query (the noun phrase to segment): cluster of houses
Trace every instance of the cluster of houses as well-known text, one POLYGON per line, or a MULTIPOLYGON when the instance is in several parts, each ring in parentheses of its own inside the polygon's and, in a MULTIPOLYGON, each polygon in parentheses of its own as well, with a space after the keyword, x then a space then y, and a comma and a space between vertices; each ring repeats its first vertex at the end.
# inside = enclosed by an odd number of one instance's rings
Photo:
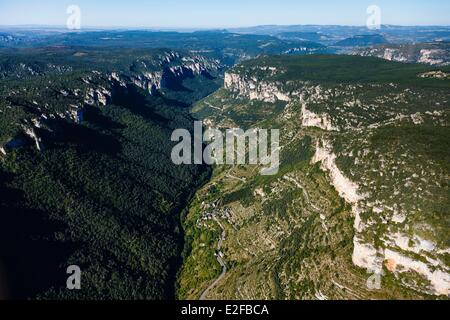
POLYGON ((205 211, 202 217, 198 219, 197 223, 199 227, 205 227, 208 221, 214 220, 216 218, 226 220, 228 223, 233 224, 232 217, 232 213, 231 209, 227 207, 221 209, 221 200, 217 200, 210 203, 202 202, 202 209, 205 211))

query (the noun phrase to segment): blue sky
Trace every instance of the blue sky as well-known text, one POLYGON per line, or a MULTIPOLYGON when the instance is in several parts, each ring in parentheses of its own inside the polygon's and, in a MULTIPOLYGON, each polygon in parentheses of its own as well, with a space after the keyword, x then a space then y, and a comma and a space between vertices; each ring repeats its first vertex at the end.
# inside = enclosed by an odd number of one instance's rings
POLYGON ((450 25, 450 1, 446 0, 288 0, 124 0, 37 0, 0 0, 0 25, 65 25, 67 18, 66 9, 69 5, 76 4, 81 8, 82 16, 82 26, 103 27, 163 27, 186 28, 213 28, 276 24, 286 25, 291 24, 328 24, 351 25, 365 25, 367 17, 366 10, 369 5, 378 5, 382 11, 382 24, 411 25, 450 25))

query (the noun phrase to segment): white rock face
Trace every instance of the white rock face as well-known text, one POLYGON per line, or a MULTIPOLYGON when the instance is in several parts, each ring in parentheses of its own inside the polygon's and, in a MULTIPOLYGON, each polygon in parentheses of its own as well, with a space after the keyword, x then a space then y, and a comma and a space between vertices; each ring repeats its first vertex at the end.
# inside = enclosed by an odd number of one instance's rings
POLYGON ((450 65, 449 52, 447 48, 433 48, 433 46, 428 48, 420 49, 414 45, 400 45, 402 46, 389 48, 384 46, 365 49, 357 51, 353 54, 364 56, 373 56, 391 61, 411 63, 419 63, 431 65, 442 66, 450 65))
POLYGON ((383 260, 380 257, 379 253, 372 244, 364 243, 360 236, 366 227, 360 217, 360 211, 358 203, 365 198, 358 192, 359 186, 347 178, 336 165, 336 155, 331 152, 332 148, 329 143, 324 142, 322 147, 318 141, 316 147, 316 152, 312 160, 312 163, 320 163, 322 170, 328 172, 332 184, 342 198, 348 203, 352 205, 352 209, 355 219, 355 234, 353 242, 354 244, 354 249, 352 257, 352 260, 355 265, 361 268, 369 270, 373 272, 380 272, 382 269, 382 264, 383 260))
POLYGON ((405 62, 409 61, 408 60, 400 51, 396 49, 386 48, 384 51, 383 55, 382 59, 383 58, 390 61, 405 62))
POLYGON ((439 56, 444 55, 447 53, 443 50, 433 49, 435 50, 428 49, 424 49, 420 51, 418 62, 421 63, 432 65, 442 65, 445 61, 439 56))
POLYGON ((406 220, 406 215, 402 213, 396 212, 394 212, 394 213, 391 220, 392 222, 400 224, 404 223, 406 220))
POLYGON ((346 177, 344 175, 336 165, 336 155, 331 151, 332 149, 330 145, 326 142, 324 142, 322 147, 318 141, 316 147, 316 152, 312 160, 312 163, 321 163, 322 170, 328 172, 332 184, 338 192, 339 194, 347 203, 352 204, 352 208, 355 218, 355 224, 354 251, 352 256, 352 260, 355 265, 362 268, 376 272, 382 271, 381 265, 377 250, 370 244, 363 243, 358 236, 364 229, 364 225, 361 220, 358 206, 358 202, 364 198, 358 191, 359 188, 357 184, 351 181, 346 177))
POLYGON ((109 81, 115 81, 122 87, 126 87, 126 83, 124 79, 122 79, 120 75, 116 72, 112 72, 110 76, 109 77, 109 81))
POLYGON ((355 236, 353 241, 354 245, 354 249, 352 259, 353 264, 359 267, 370 271, 376 273, 380 273, 382 269, 382 262, 380 259, 378 252, 371 244, 363 243, 363 241, 356 236, 355 236))
POLYGON ((111 91, 106 89, 102 87, 101 87, 97 89, 90 88, 86 94, 85 100, 85 104, 92 105, 96 104, 97 103, 102 106, 106 106, 107 104, 110 100, 112 96, 112 95, 111 91))
POLYGON ((291 101, 290 95, 286 93, 279 89, 278 83, 270 83, 258 80, 254 78, 247 78, 235 73, 225 73, 224 85, 225 89, 236 92, 245 97, 251 100, 255 100, 273 103, 277 101, 283 101, 287 102, 291 101))
MULTIPOLYGON (((312 163, 320 163, 323 170, 329 173, 331 183, 346 202, 352 205, 352 211, 355 217, 355 235, 353 240, 354 248, 352 259, 354 265, 372 272, 381 273, 385 264, 388 270, 397 276, 410 272, 414 272, 430 283, 429 289, 409 283, 402 283, 410 288, 430 294, 441 295, 448 295, 450 287, 450 270, 435 254, 442 254, 437 251, 437 244, 415 235, 411 236, 400 232, 387 233, 380 240, 383 244, 382 249, 377 249, 373 243, 365 241, 363 234, 371 227, 370 222, 366 225, 361 219, 361 209, 366 197, 358 192, 359 186, 347 178, 339 169, 336 164, 336 156, 332 151, 331 145, 325 142, 321 145, 318 141, 312 163), (418 255, 425 259, 413 259, 414 255, 418 255)), ((398 223, 403 223, 406 217, 398 213, 392 221, 398 223)), ((382 214, 383 208, 373 207, 373 214, 382 214)))
POLYGON ((70 118, 76 123, 81 123, 84 119, 84 109, 79 107, 80 106, 73 105, 69 106, 71 107, 70 112, 69 110, 70 118))
POLYGON ((400 274, 413 271, 421 275, 429 281, 431 286, 429 289, 431 293, 439 295, 444 295, 448 296, 450 287, 450 274, 440 269, 442 268, 436 268, 433 270, 425 263, 420 261, 414 260, 399 253, 390 249, 386 249, 384 253, 386 259, 389 263, 391 270, 389 270, 400 274))
POLYGON ((159 72, 145 72, 141 75, 135 76, 132 79, 133 84, 142 89, 148 91, 148 93, 152 94, 157 90, 161 89, 163 85, 163 72, 157 71, 159 72))
POLYGON ((374 49, 370 49, 360 52, 361 53, 357 53, 362 56, 371 56, 376 57, 390 61, 403 62, 409 62, 408 57, 405 56, 399 49, 391 48, 372 48, 374 49))
POLYGON ((185 64, 177 66, 171 67, 170 70, 176 77, 181 77, 185 75, 190 73, 193 75, 199 75, 203 73, 204 72, 209 72, 208 68, 204 65, 198 62, 190 62, 185 64))
POLYGON ((338 129, 334 127, 331 120, 329 115, 327 114, 320 114, 320 115, 312 112, 308 110, 306 104, 302 104, 302 126, 307 127, 316 127, 326 131, 337 131, 338 129))
MULTIPOLYGON (((312 163, 319 163, 322 170, 328 173, 331 183, 342 198, 352 206, 355 233, 353 244, 352 262, 356 266, 374 273, 382 274, 384 265, 397 279, 400 284, 423 293, 439 295, 448 295, 450 271, 444 262, 445 249, 439 244, 413 234, 414 228, 409 223, 409 212, 405 212, 401 207, 383 205, 382 199, 377 199, 377 192, 371 195, 360 192, 363 186, 367 191, 367 184, 374 182, 365 180, 351 181, 337 165, 338 154, 333 151, 333 145, 326 141, 318 141, 312 163), (420 281, 416 284, 411 280, 411 276, 416 274, 420 281), (386 228, 379 232, 378 224, 385 224, 386 228), (431 283, 427 288, 423 286, 423 281, 431 283)), ((316 113, 313 108, 316 104, 326 105, 329 99, 334 93, 326 88, 306 82, 298 85, 297 91, 285 92, 281 89, 286 87, 276 82, 268 83, 257 78, 236 73, 226 73, 225 78, 225 88, 247 99, 269 102, 281 101, 292 102, 287 104, 284 117, 289 120, 298 115, 298 107, 301 106, 301 127, 315 127, 327 131, 337 131, 356 128, 351 125, 333 123, 335 111, 316 113)), ((335 109, 343 113, 356 108, 367 110, 367 106, 356 97, 351 96, 335 109)), ((399 51, 385 50, 382 57, 389 60, 407 62, 407 58, 399 51)), ((427 119, 423 113, 401 115, 410 122, 420 126, 427 119)), ((355 161, 361 163, 370 150, 364 149, 355 161)), ((444 77, 441 73, 425 74, 423 77, 444 77)), ((386 177, 390 172, 379 171, 380 177, 386 177)), ((263 197, 259 190, 255 190, 255 195, 263 197)), ((275 72, 278 70, 257 70, 267 72, 275 72)), ((385 167, 382 161, 379 166, 385 167)), ((289 88, 295 87, 290 83, 289 88)), ((412 178, 418 178, 412 174, 412 178)))
POLYGON ((414 124, 417 125, 424 123, 424 120, 420 113, 415 113, 417 114, 414 114, 410 116, 414 124))
POLYGON ((347 178, 343 174, 337 166, 335 161, 337 156, 331 152, 332 148, 327 142, 324 142, 324 146, 321 148, 319 141, 316 146, 316 152, 312 160, 312 163, 321 163, 321 168, 325 171, 329 172, 330 178, 333 185, 343 199, 350 204, 356 204, 364 198, 358 193, 358 185, 347 178))
POLYGON ((412 237, 397 232, 393 234, 387 235, 393 243, 392 244, 404 251, 412 252, 418 254, 422 252, 433 252, 436 248, 436 244, 428 240, 426 240, 416 236, 412 237))
POLYGON ((419 75, 419 77, 423 78, 427 78, 444 79, 450 79, 450 73, 446 73, 442 71, 430 71, 432 72, 427 72, 419 75))
POLYGON ((43 147, 42 145, 42 141, 40 137, 38 137, 34 129, 34 128, 25 127, 24 125, 23 130, 24 128, 24 133, 34 141, 37 149, 38 151, 42 151, 43 147))
MULTIPOLYGON (((199 56, 180 57, 178 53, 172 52, 160 57, 161 58, 160 63, 161 71, 146 71, 132 77, 132 82, 137 86, 147 91, 151 94, 153 94, 164 87, 167 77, 180 79, 191 76, 197 76, 219 70, 222 66, 218 60, 212 60, 199 56), (173 62, 174 64, 166 69, 164 68, 164 64, 168 64, 173 62), (179 64, 175 64, 174 60, 182 58, 179 64)), ((123 82, 117 74, 112 74, 111 78, 117 81, 123 82)), ((140 62, 144 68, 148 68, 147 64, 143 62, 140 62)))

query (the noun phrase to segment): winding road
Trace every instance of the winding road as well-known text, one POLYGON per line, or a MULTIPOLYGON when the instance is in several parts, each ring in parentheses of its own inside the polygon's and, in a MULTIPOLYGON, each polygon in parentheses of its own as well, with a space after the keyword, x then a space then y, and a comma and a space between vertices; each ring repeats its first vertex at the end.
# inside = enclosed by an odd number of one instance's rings
MULTIPOLYGON (((217 247, 217 253, 216 258, 218 262, 222 268, 222 272, 206 290, 204 290, 199 300, 207 300, 207 297, 210 291, 218 285, 223 279, 227 273, 227 269, 225 261, 221 258, 221 250, 223 242, 226 237, 226 233, 225 229, 219 220, 214 216, 214 220, 220 227, 222 231, 221 237, 218 242, 217 247)), ((312 210, 320 214, 321 209, 314 205, 311 201, 308 193, 305 187, 300 184, 297 180, 289 176, 285 176, 284 179, 294 184, 303 191, 307 203, 312 209, 312 210)))
POLYGON ((225 240, 226 236, 226 232, 223 226, 220 222, 215 216, 214 219, 218 225, 219 225, 222 230, 222 233, 220 238, 218 242, 217 249, 218 253, 216 256, 216 258, 218 262, 222 268, 222 272, 221 273, 215 280, 202 294, 200 298, 200 300, 206 300, 209 293, 212 289, 218 285, 225 276, 227 271, 226 263, 225 262, 221 257, 220 255, 223 242, 225 240))

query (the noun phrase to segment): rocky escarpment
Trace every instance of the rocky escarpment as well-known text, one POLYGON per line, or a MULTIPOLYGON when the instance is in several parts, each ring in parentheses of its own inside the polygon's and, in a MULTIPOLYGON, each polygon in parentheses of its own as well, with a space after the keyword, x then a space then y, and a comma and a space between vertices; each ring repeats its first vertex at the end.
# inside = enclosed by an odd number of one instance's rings
MULTIPOLYGON (((133 62, 131 66, 120 70, 110 71, 104 68, 100 71, 94 70, 87 72, 73 80, 70 85, 62 87, 49 81, 52 86, 46 86, 44 90, 31 88, 26 94, 31 98, 23 99, 25 89, 10 90, 4 98, 9 104, 4 111, 0 104, 0 112, 8 113, 16 108, 25 108, 30 114, 25 121, 20 120, 14 125, 15 129, 5 137, 1 137, 0 150, 0 155, 7 155, 9 151, 32 143, 38 151, 44 151, 45 145, 41 132, 55 132, 53 126, 57 120, 61 120, 79 124, 85 120, 87 107, 101 108, 113 103, 118 93, 122 94, 128 92, 130 87, 134 86, 144 90, 150 95, 164 94, 164 90, 181 87, 185 80, 197 77, 204 77, 211 80, 223 67, 219 61, 195 55, 185 55, 172 51, 168 51, 151 56, 140 57, 133 62), (46 99, 42 91, 49 91, 59 99, 58 105, 52 105, 46 99)), ((24 70, 37 77, 46 77, 47 72, 64 72, 69 77, 75 67, 69 66, 56 66, 51 64, 35 63, 30 65, 20 63, 8 67, 8 77, 24 79, 24 70), (45 72, 38 72, 38 68, 41 64, 45 72)), ((0 66, 0 71, 5 67, 0 66)))
POLYGON ((328 141, 316 141, 316 152, 311 162, 314 164, 319 162, 321 169, 328 173, 331 183, 339 194, 346 202, 352 206, 355 221, 354 228, 355 226, 354 249, 352 259, 353 263, 357 266, 371 271, 381 273, 381 261, 377 256, 377 251, 372 245, 361 242, 360 237, 360 233, 364 231, 360 216, 361 212, 360 208, 358 206, 360 201, 364 199, 364 195, 362 195, 357 184, 346 177, 336 164, 336 156, 331 145, 328 141))
MULTIPOLYGON (((225 73, 224 87, 239 96, 251 100, 255 100, 263 102, 274 103, 279 101, 288 103, 287 110, 294 105, 301 104, 301 119, 303 127, 316 127, 328 131, 340 130, 333 124, 330 114, 322 113, 316 113, 308 109, 309 101, 321 101, 327 98, 326 92, 323 92, 321 86, 314 86, 310 84, 298 82, 295 86, 296 90, 289 91, 285 89, 285 85, 280 82, 273 82, 259 81, 257 77, 250 77, 242 75, 238 73, 225 73)), ((272 74, 276 74, 278 70, 274 68, 262 68, 261 71, 272 74)))
POLYGON ((445 66, 450 65, 450 46, 446 43, 438 43, 434 44, 399 45, 387 45, 372 47, 358 50, 353 54, 364 56, 369 56, 376 57, 391 61, 410 63, 417 63, 426 64, 434 66, 445 66))
MULTIPOLYGON (((352 261, 355 266, 368 270, 370 274, 391 275, 403 286, 425 294, 448 296, 450 288, 450 267, 448 263, 449 248, 446 236, 439 235, 443 222, 435 221, 433 210, 440 211, 439 206, 433 209, 426 197, 444 202, 445 173, 435 160, 428 159, 429 151, 419 152, 417 140, 408 143, 405 137, 384 137, 382 145, 374 145, 371 138, 390 130, 400 133, 413 125, 415 131, 429 130, 430 126, 435 126, 436 133, 448 125, 448 93, 439 88, 433 91, 401 86, 395 83, 314 84, 298 80, 282 83, 277 80, 277 75, 283 74, 284 70, 268 66, 257 68, 253 66, 246 69, 238 69, 225 76, 225 88, 239 98, 271 103, 281 101, 286 103, 281 119, 284 125, 299 131, 309 128, 317 128, 324 131, 316 136, 315 154, 311 163, 317 163, 328 176, 330 182, 342 198, 351 206, 354 219, 354 231, 352 261)), ((431 71, 414 76, 423 79, 433 78, 447 80, 446 73, 431 71)), ((431 56, 423 51, 419 51, 420 56, 431 56)))
POLYGON ((177 52, 171 51, 160 55, 151 62, 143 60, 137 61, 132 65, 133 74, 129 74, 125 72, 120 73, 116 72, 111 74, 111 78, 117 81, 122 85, 126 82, 131 82, 135 85, 147 91, 151 94, 155 93, 159 90, 179 85, 183 80, 199 76, 205 76, 210 77, 224 68, 220 61, 212 59, 208 59, 202 56, 194 55, 184 56, 177 52))
POLYGON ((287 102, 291 100, 288 94, 282 91, 281 87, 281 83, 275 83, 260 81, 256 78, 243 76, 239 74, 235 73, 226 73, 225 75, 224 88, 237 93, 251 100, 257 100, 267 102, 275 102, 279 100, 287 102))
POLYGON ((155 57, 152 61, 142 60, 135 61, 131 67, 131 73, 125 70, 112 72, 108 77, 109 81, 115 81, 120 87, 125 87, 129 82, 140 88, 145 90, 150 94, 154 94, 162 89, 169 88, 179 85, 186 79, 202 76, 211 77, 225 67, 219 61, 212 59, 208 59, 201 56, 194 55, 184 56, 177 52, 170 51, 155 57))
MULTIPOLYGON (((450 288, 450 269, 444 261, 449 252, 449 248, 442 244, 438 245, 434 240, 424 238, 416 233, 424 228, 431 228, 423 224, 416 232, 417 226, 412 226, 409 212, 402 212, 398 207, 401 201, 397 200, 395 209, 383 204, 383 200, 379 198, 373 204, 374 197, 358 184, 347 178, 336 162, 337 156, 333 151, 332 145, 328 141, 317 142, 313 163, 320 163, 322 169, 328 173, 332 184, 344 200, 351 205, 355 220, 354 229, 355 227, 354 246, 352 260, 355 265, 372 273, 384 275, 384 269, 393 274, 402 281, 405 286, 428 294, 443 295, 448 295, 450 288), (392 210, 393 214, 384 220, 377 222, 377 218, 392 210), (388 229, 382 233, 374 233, 380 223, 388 229)), ((382 170, 382 175, 389 174, 389 170, 382 170)), ((422 190, 422 186, 416 187, 422 190)), ((372 192, 377 192, 375 188, 372 192)))
POLYGON ((350 204, 357 204, 364 197, 360 194, 359 189, 357 184, 349 180, 341 171, 336 164, 336 160, 337 156, 332 151, 332 146, 326 141, 316 141, 316 151, 311 163, 320 163, 323 170, 329 172, 330 179, 333 185, 336 189, 341 197, 350 204))

